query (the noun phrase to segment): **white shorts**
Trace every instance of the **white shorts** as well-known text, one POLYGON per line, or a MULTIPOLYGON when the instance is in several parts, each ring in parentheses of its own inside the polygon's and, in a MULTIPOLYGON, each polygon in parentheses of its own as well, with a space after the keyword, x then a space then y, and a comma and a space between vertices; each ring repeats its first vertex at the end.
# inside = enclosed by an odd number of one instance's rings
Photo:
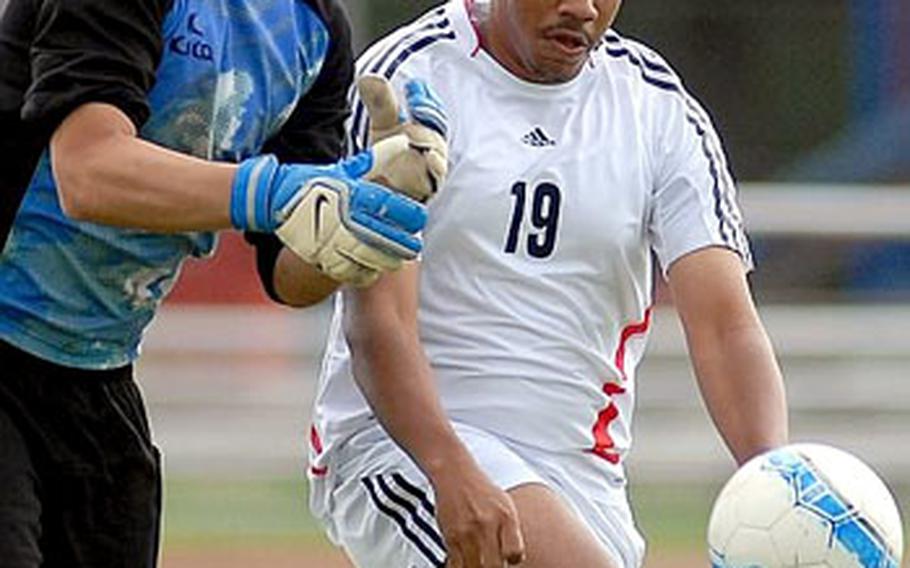
MULTIPOLYGON (((310 506, 314 516, 322 522, 330 539, 344 549, 359 568, 437 568, 445 565, 444 543, 435 521, 434 496, 428 480, 410 459, 378 426, 356 435, 323 461, 317 474, 310 472, 310 506)), ((624 487, 612 485, 598 458, 589 454, 557 454, 514 444, 472 427, 455 423, 455 430, 481 467, 494 483, 504 490, 528 483, 542 483, 560 495, 591 530, 621 568, 640 568, 644 555, 644 541, 634 525, 624 487)))

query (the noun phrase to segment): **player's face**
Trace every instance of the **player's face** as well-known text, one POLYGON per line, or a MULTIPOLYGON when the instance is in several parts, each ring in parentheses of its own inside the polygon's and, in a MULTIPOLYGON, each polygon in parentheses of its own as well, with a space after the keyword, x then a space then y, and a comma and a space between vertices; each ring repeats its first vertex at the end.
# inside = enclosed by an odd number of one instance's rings
POLYGON ((555 83, 567 81, 577 75, 586 61, 590 50, 594 47, 614 20, 621 4, 621 0, 493 0, 491 13, 485 31, 490 49, 503 65, 518 76, 534 82, 555 83))

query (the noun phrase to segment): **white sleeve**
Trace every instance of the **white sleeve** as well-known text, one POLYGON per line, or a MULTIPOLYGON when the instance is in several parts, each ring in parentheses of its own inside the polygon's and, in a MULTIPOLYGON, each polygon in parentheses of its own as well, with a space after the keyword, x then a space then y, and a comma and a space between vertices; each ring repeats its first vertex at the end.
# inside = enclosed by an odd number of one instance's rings
POLYGON ((656 168, 649 228, 653 248, 665 274, 674 261, 691 252, 710 246, 720 246, 728 248, 739 254, 747 270, 752 270, 753 264, 748 238, 745 233, 741 214, 737 205, 735 184, 729 172, 722 145, 708 115, 698 103, 680 85, 677 91, 660 93, 659 105, 660 111, 656 113, 654 153, 656 168))
POLYGON ((426 63, 421 56, 413 57, 408 47, 411 36, 405 33, 408 28, 403 28, 382 39, 366 50, 356 63, 354 84, 349 94, 351 115, 347 123, 347 141, 349 154, 354 154, 367 149, 370 121, 369 116, 356 88, 356 79, 367 74, 382 75, 391 82, 400 104, 404 105, 405 97, 404 86, 411 78, 430 75, 414 70, 415 67, 419 69, 426 63))
MULTIPOLYGON (((352 155, 367 149, 368 145, 370 122, 370 117, 356 87, 356 79, 362 75, 358 73, 355 77, 355 83, 352 87, 349 96, 352 112, 347 124, 347 143, 348 153, 352 155)), ((404 105, 405 97, 404 84, 411 78, 404 72, 399 72, 394 75, 390 81, 393 87, 400 105, 404 105)))

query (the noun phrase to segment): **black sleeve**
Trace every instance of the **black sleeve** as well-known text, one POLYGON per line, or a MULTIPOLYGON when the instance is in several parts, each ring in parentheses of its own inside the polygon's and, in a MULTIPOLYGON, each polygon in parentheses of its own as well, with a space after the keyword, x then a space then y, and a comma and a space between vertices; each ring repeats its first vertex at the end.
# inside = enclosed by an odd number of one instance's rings
MULTIPOLYGON (((330 31, 330 45, 326 60, 314 85, 298 103, 288 122, 278 135, 267 142, 263 149, 263 153, 274 153, 281 162, 316 163, 333 163, 343 156, 345 122, 349 116, 348 91, 353 81, 354 69, 354 59, 349 21, 341 6, 334 0, 309 0, 309 4, 321 15, 330 31)), ((273 300, 281 302, 274 289, 274 272, 277 259, 283 245, 274 234, 246 233, 246 240, 256 248, 258 272, 264 289, 273 300)))
POLYGON ((45 145, 46 141, 32 132, 22 122, 17 111, 0 111, 0 252, 4 247, 27 188, 45 145))
POLYGON ((111 103, 123 110, 139 129, 149 114, 146 94, 152 86, 162 50, 162 22, 173 0, 0 0, 0 251, 4 244, 39 158, 53 131, 62 119, 79 105, 92 101, 111 103))
POLYGON ((30 47, 31 83, 26 93, 21 113, 25 121, 41 126, 47 132, 52 131, 63 118, 81 104, 88 102, 105 102, 117 106, 140 128, 149 114, 146 96, 153 84, 163 48, 162 23, 174 0, 38 0, 33 39, 30 47))

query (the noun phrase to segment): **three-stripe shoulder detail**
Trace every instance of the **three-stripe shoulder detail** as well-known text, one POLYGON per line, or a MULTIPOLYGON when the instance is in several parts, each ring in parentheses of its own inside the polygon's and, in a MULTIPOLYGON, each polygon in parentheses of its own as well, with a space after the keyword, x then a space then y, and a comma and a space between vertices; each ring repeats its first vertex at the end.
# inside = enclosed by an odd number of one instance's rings
POLYGON ((709 172, 713 183, 714 212, 718 222, 718 231, 725 244, 738 251, 747 263, 751 263, 751 255, 740 212, 735 204, 735 187, 720 140, 705 109, 686 91, 679 76, 659 55, 637 42, 625 38, 610 29, 599 46, 610 59, 623 61, 637 72, 645 84, 680 97, 684 103, 687 122, 692 126, 702 142, 702 151, 708 163, 709 172))
MULTIPOLYGON (((444 7, 431 12, 393 35, 370 51, 358 64, 358 75, 371 74, 381 75, 391 80, 402 65, 417 54, 426 50, 436 43, 447 41, 455 41, 457 37, 454 27, 444 7)), ((352 93, 351 100, 353 111, 353 117, 349 134, 352 152, 359 152, 365 147, 369 125, 369 118, 364 105, 355 89, 352 93)))

